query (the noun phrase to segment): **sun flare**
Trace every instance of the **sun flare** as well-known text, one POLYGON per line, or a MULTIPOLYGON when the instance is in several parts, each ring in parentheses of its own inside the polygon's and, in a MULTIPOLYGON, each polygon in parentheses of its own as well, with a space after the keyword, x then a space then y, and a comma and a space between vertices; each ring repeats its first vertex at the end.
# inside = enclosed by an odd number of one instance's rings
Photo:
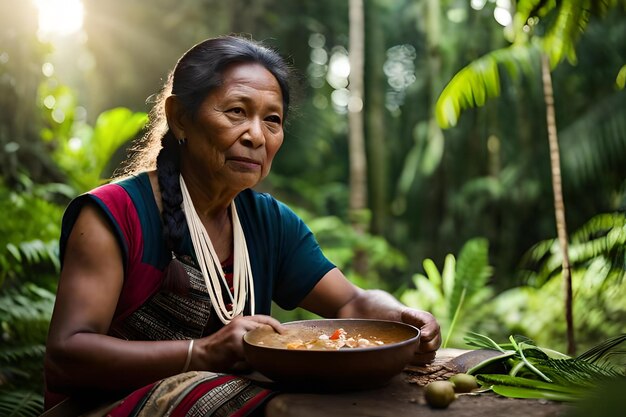
POLYGON ((39 32, 43 35, 68 35, 77 32, 82 28, 84 15, 84 9, 81 0, 33 0, 37 7, 39 15, 39 32))

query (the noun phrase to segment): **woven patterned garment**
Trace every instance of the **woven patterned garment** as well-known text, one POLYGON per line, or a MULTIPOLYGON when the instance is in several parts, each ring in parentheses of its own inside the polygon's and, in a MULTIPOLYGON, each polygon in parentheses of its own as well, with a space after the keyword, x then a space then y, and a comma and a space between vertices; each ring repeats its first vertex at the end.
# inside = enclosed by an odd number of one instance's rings
MULTIPOLYGON (((195 266, 191 265, 192 261, 187 257, 179 257, 180 261, 189 278, 189 289, 186 295, 182 295, 161 289, 151 297, 138 309, 125 318, 114 325, 110 331, 111 335, 128 340, 171 340, 199 338, 218 330, 221 326, 221 322, 212 314, 211 303, 204 279, 201 273, 195 266)), ((232 281, 232 262, 222 265, 228 282, 232 281)))
MULTIPOLYGON (((187 372, 160 381, 137 390, 125 398, 122 403, 107 414, 112 417, 149 417, 168 416, 172 417, 237 416, 246 416, 258 409, 272 395, 272 391, 260 387, 246 378, 208 372, 187 372)), ((182 256, 178 258, 188 275, 190 286, 188 293, 184 296, 163 290, 156 293, 137 310, 128 316, 111 331, 115 336, 133 340, 159 340, 197 338, 215 331, 223 325, 212 312, 210 300, 202 274, 190 258, 182 256)), ((228 285, 232 285, 232 257, 222 265, 228 285)))
POLYGON ((136 391, 127 397, 115 408, 108 413, 106 417, 198 417, 213 416, 217 417, 238 416, 247 416, 259 410, 259 406, 272 396, 272 391, 260 387, 245 378, 208 372, 188 372, 165 379, 136 391))

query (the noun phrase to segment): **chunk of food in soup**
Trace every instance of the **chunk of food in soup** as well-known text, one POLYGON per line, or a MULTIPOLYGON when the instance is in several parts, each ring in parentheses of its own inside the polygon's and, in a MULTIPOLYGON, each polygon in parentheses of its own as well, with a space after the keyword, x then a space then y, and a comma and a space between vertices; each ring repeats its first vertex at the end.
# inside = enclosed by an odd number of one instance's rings
POLYGON ((337 350, 343 348, 362 348, 379 346, 385 343, 374 338, 363 338, 360 334, 354 335, 350 335, 342 328, 340 328, 335 330, 331 335, 323 333, 314 339, 304 341, 300 339, 294 340, 286 343, 286 348, 291 349, 322 350, 337 350))

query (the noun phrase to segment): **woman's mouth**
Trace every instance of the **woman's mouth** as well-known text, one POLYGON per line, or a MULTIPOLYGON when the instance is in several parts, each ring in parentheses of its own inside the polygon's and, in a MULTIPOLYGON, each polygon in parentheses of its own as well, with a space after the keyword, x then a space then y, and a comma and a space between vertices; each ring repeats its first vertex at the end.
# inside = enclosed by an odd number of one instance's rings
POLYGON ((242 157, 234 157, 226 159, 231 165, 235 169, 241 171, 256 171, 260 170, 262 165, 260 161, 254 159, 242 157))

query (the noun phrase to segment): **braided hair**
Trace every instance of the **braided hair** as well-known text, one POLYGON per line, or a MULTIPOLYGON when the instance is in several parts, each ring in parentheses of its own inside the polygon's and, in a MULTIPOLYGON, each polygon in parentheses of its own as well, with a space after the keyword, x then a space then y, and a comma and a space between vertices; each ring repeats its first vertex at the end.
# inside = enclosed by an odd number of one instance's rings
MULTIPOLYGON (((156 168, 162 201, 162 209, 163 235, 168 249, 174 254, 188 232, 185 216, 181 207, 182 195, 179 180, 180 166, 180 145, 168 125, 165 112, 165 101, 171 95, 175 95, 183 110, 192 120, 196 119, 198 110, 207 95, 222 84, 222 75, 230 64, 247 62, 262 64, 276 78, 282 93, 284 116, 286 120, 290 102, 290 68, 286 61, 275 51, 258 42, 237 36, 224 36, 206 40, 195 45, 180 58, 157 97, 150 113, 150 122, 147 133, 132 146, 130 156, 123 164, 121 169, 116 172, 116 176, 133 174, 156 168)), ((182 267, 171 261, 169 269, 174 268, 178 271, 166 271, 165 285, 175 289, 181 289, 180 279, 167 276, 178 276, 182 267)))

